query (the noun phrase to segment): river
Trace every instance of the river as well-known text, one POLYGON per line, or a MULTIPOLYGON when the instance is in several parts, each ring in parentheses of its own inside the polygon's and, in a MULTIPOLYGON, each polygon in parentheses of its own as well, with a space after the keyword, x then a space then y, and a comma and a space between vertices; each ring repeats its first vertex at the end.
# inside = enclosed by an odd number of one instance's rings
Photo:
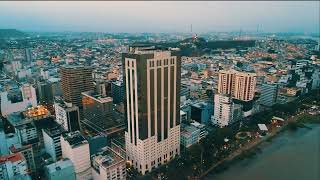
POLYGON ((265 142, 260 146, 262 152, 251 158, 240 161, 233 164, 226 170, 217 174, 210 173, 205 179, 207 180, 211 179, 216 180, 320 180, 320 125, 315 126, 309 126, 313 129, 300 128, 296 131, 287 131, 280 134, 270 142, 265 142))

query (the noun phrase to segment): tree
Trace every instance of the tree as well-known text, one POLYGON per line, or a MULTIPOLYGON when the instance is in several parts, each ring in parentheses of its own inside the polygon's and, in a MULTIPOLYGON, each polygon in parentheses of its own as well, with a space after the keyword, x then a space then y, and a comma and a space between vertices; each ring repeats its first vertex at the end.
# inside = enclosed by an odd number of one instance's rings
POLYGON ((243 67, 243 63, 239 61, 236 63, 236 65, 237 67, 242 68, 243 67))

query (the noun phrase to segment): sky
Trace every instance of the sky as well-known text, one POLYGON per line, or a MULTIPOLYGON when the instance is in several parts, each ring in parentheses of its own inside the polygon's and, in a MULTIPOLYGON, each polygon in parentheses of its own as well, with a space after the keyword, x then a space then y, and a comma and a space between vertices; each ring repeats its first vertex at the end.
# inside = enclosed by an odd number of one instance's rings
POLYGON ((257 26, 260 32, 288 32, 319 33, 320 29, 320 1, 307 2, 287 1, 280 2, 276 1, 220 1, 187 2, 177 1, 158 2, 136 1, 117 1, 99 1, 93 2, 77 1, 67 1, 20 2, 17 1, 7 2, 0 1, 0 28, 13 28, 25 31, 41 31, 45 32, 64 31, 87 32, 190 32, 192 23, 193 32, 210 32, 233 31, 257 31, 257 26))

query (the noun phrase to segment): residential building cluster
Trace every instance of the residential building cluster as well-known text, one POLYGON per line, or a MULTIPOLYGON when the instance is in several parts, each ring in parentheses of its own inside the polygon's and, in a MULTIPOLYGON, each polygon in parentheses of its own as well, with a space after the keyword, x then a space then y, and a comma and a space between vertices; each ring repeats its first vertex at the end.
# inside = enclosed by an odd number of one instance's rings
MULTIPOLYGON (((54 38, 36 37, 25 39, 7 39, 8 48, 0 51, 1 72, 0 77, 1 114, 0 125, 0 179, 30 179, 39 176, 44 179, 55 180, 68 179, 77 180, 127 179, 127 166, 144 175, 168 163, 190 147, 201 142, 210 133, 216 129, 235 125, 263 110, 268 109, 277 104, 284 104, 295 100, 300 96, 320 88, 320 63, 319 50, 315 50, 312 43, 298 40, 286 39, 280 41, 273 37, 247 37, 255 40, 254 47, 221 49, 213 49, 197 56, 187 56, 182 49, 172 47, 168 48, 151 45, 135 44, 134 38, 125 34, 92 36, 75 34, 71 37, 63 34, 54 38)), ((183 39, 187 35, 173 34, 166 36, 161 34, 141 35, 142 42, 165 43, 183 39)), ((193 37, 191 42, 181 44, 191 44, 199 37, 193 37)), ((208 40, 216 37, 208 35, 208 40)))

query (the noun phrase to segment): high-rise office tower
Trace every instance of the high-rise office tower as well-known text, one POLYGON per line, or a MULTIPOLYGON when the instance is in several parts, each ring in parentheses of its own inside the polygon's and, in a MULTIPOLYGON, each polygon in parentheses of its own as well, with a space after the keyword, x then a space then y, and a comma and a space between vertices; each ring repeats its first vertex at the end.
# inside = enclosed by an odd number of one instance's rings
POLYGON ((54 102, 54 97, 57 96, 61 96, 61 84, 59 79, 57 78, 52 78, 48 80, 41 80, 37 81, 37 96, 38 102, 43 103, 53 104, 54 102))
POLYGON ((70 132, 80 130, 80 117, 79 108, 71 103, 68 103, 64 101, 59 97, 56 97, 54 103, 55 110, 56 122, 62 126, 65 130, 70 132))
POLYGON ((115 81, 117 82, 112 82, 111 87, 111 94, 113 99, 113 103, 115 104, 119 104, 119 103, 123 102, 123 100, 125 92, 124 85, 122 81, 115 81))
POLYGON ((278 92, 278 84, 268 83, 264 83, 266 84, 262 84, 261 88, 261 92, 260 103, 261 104, 265 106, 272 106, 276 103, 278 92))
POLYGON ((223 94, 231 96, 233 98, 243 101, 249 101, 253 100, 255 92, 256 80, 256 73, 241 72, 233 70, 232 70, 227 71, 223 70, 219 72, 218 91, 219 94, 223 94))
POLYGON ((162 164, 166 163, 180 153, 180 90, 181 58, 178 51, 172 50, 161 50, 154 47, 130 47, 128 53, 124 53, 122 59, 123 64, 124 80, 126 88, 126 96, 125 100, 127 124, 127 130, 125 133, 126 142, 127 160, 131 162, 133 166, 142 174, 148 172, 162 164))
POLYGON ((31 62, 32 60, 32 52, 31 48, 26 48, 25 50, 25 54, 26 60, 27 62, 31 62))
POLYGON ((60 69, 61 77, 61 84, 63 97, 65 101, 70 102, 79 107, 82 107, 82 98, 81 93, 87 91, 93 90, 94 88, 93 80, 92 75, 92 68, 90 67, 78 65, 79 66, 67 65, 66 66, 62 66, 60 69))
POLYGON ((88 91, 82 93, 83 110, 84 118, 85 123, 94 129, 99 132, 104 132, 108 129, 118 125, 116 119, 120 119, 114 114, 113 107, 114 109, 113 100, 111 97, 103 96, 94 91, 88 91))

